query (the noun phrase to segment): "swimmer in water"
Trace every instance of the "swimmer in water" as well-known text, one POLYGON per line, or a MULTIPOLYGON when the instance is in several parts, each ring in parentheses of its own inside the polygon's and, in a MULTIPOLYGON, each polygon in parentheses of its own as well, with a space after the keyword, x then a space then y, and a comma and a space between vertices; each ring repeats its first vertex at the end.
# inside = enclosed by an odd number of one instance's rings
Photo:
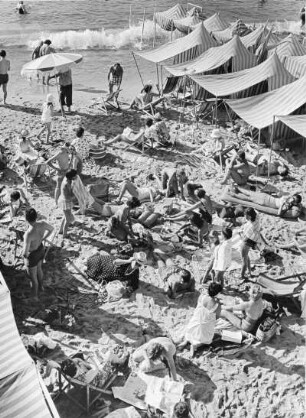
POLYGON ((17 4, 16 8, 16 12, 20 14, 26 14, 28 13, 24 4, 23 1, 21 1, 17 4))

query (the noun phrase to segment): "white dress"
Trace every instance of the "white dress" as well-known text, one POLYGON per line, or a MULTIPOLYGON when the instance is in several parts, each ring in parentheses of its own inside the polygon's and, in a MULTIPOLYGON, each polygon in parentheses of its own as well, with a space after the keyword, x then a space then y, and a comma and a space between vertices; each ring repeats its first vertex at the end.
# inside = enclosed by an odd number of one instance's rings
POLYGON ((196 307, 192 317, 187 326, 185 334, 185 339, 193 345, 210 344, 213 339, 215 326, 217 318, 216 317, 216 311, 219 306, 217 302, 213 309, 210 310, 203 306, 202 297, 198 303, 197 307, 196 307))

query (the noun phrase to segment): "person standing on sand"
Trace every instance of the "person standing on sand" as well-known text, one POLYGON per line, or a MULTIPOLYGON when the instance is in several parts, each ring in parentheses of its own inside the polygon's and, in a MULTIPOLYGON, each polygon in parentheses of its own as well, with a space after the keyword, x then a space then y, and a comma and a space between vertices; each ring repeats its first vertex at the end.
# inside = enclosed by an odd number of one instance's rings
POLYGON ((4 104, 6 104, 7 94, 7 84, 9 80, 8 72, 10 69, 10 61, 6 59, 6 51, 1 49, 0 54, 0 87, 2 86, 3 91, 4 95, 4 104))
POLYGON ((121 88, 120 87, 122 82, 123 74, 123 69, 120 64, 121 63, 115 63, 110 69, 108 74, 109 90, 109 94, 112 94, 114 86, 117 86, 116 92, 117 91, 121 88))
MULTIPOLYGON (((63 240, 66 238, 68 228, 70 224, 74 222, 74 217, 72 213, 73 203, 73 198, 74 196, 72 188, 72 182, 77 176, 76 170, 71 169, 66 173, 65 177, 62 182, 61 187, 59 201, 58 199, 59 206, 63 211, 64 216, 62 220, 60 229, 59 233, 63 235, 63 240)), ((62 247, 64 243, 62 240, 62 247)))
POLYGON ((43 41, 40 41, 39 43, 34 50, 32 54, 32 60, 34 60, 40 57, 41 55, 40 56, 40 51, 43 45, 43 41))
POLYGON ((65 115, 64 106, 67 106, 69 114, 71 112, 72 100, 72 73, 70 69, 62 73, 59 73, 55 75, 50 77, 49 79, 57 77, 59 78, 58 83, 59 81, 60 91, 60 100, 61 110, 63 114, 64 115, 65 115))
POLYGON ((54 229, 51 225, 44 221, 37 221, 37 211, 33 208, 29 208, 26 212, 25 218, 29 225, 28 229, 25 233, 24 238, 23 257, 24 255, 24 264, 31 281, 32 287, 32 293, 35 300, 38 301, 38 292, 39 290, 43 291, 43 275, 42 264, 45 254, 43 242, 45 240, 50 236, 54 229))
POLYGON ((57 171, 56 184, 54 199, 55 199, 56 206, 58 205, 58 201, 60 194, 61 185, 65 176, 66 172, 69 170, 70 166, 70 155, 69 148, 70 144, 66 143, 55 155, 45 162, 50 166, 50 167, 57 171), (58 166, 53 165, 52 162, 57 160, 58 166))
MULTIPOLYGON (((42 46, 40 47, 39 56, 40 57, 53 53, 55 53, 55 49, 51 46, 52 41, 48 39, 44 41, 42 46)), ((50 76, 49 75, 45 76, 47 77, 47 81, 45 83, 45 77, 43 74, 42 79, 42 83, 48 85, 49 83, 50 76)))

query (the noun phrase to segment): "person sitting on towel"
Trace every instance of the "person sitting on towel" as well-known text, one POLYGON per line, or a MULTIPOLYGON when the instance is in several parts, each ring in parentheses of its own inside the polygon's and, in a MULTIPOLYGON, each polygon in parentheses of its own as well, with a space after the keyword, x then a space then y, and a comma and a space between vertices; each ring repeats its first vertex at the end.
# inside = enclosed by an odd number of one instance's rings
POLYGON ((145 373, 149 373, 155 370, 164 369, 165 365, 169 372, 170 376, 172 380, 177 381, 177 376, 174 358, 176 352, 176 348, 172 341, 167 337, 158 337, 152 339, 136 349, 132 356, 134 361, 139 364, 139 369, 145 373))
POLYGON ((107 226, 107 231, 110 235, 116 238, 121 241, 126 241, 129 236, 134 237, 134 234, 132 228, 132 223, 130 214, 131 210, 141 205, 140 201, 135 197, 130 198, 125 204, 121 206, 115 214, 110 219, 107 226))
POLYGON ((290 196, 285 196, 278 198, 272 196, 265 193, 251 191, 243 189, 236 187, 233 196, 237 196, 239 198, 268 208, 277 209, 277 214, 281 217, 285 217, 289 210, 292 212, 292 217, 298 217, 301 213, 303 208, 301 203, 302 199, 300 195, 296 193, 290 196))
POLYGON ((245 153, 242 149, 236 154, 234 155, 232 159, 228 164, 225 176, 221 184, 226 184, 230 177, 237 185, 246 185, 249 177, 251 173, 250 172, 250 168, 247 160, 246 159, 245 153))

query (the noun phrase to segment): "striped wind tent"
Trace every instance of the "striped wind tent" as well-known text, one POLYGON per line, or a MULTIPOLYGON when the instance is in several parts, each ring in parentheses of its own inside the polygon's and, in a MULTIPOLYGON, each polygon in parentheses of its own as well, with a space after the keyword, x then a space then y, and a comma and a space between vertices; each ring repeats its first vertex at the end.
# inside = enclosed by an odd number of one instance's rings
POLYGON ((217 45, 216 41, 212 39, 202 23, 201 23, 189 34, 181 38, 180 38, 149 51, 135 52, 135 54, 147 60, 155 63, 159 63, 165 60, 176 57, 176 62, 184 62, 193 59, 211 47, 217 45))
POLYGON ((229 23, 218 14, 220 13, 216 13, 204 21, 204 25, 205 27, 209 33, 216 31, 221 31, 226 29, 229 25, 229 23))
POLYGON ((221 43, 225 43, 232 39, 234 35, 237 35, 242 37, 251 33, 251 29, 249 29, 239 18, 237 21, 232 24, 227 28, 225 30, 219 31, 215 31, 214 30, 213 35, 218 42, 221 43))
POLYGON ((306 89, 306 76, 305 76, 290 84, 269 92, 259 95, 241 99, 233 100, 226 100, 227 103, 233 110, 237 114, 249 124, 258 129, 262 129, 271 125, 275 115, 289 115, 306 103, 306 97, 305 93, 306 89))
POLYGON ((302 115, 295 115, 281 116, 277 116, 276 120, 277 119, 282 122, 286 125, 291 129, 298 133, 301 136, 306 138, 306 115, 304 114, 302 115))
POLYGON ((304 56, 294 56, 286 57, 284 64, 286 69, 294 76, 297 78, 299 78, 305 75, 306 73, 306 55, 302 55, 304 56))
POLYGON ((37 371, 34 363, 25 348, 20 337, 15 321, 11 303, 10 293, 0 272, 0 418, 60 418, 51 399, 37 371))
POLYGON ((191 32, 194 28, 194 27, 200 23, 201 23, 201 20, 198 15, 194 14, 195 15, 191 15, 178 20, 174 20, 174 24, 176 29, 181 32, 186 34, 191 32))
POLYGON ((269 59, 258 65, 249 69, 231 73, 223 74, 204 75, 194 76, 190 77, 193 81, 212 94, 217 97, 222 97, 231 95, 240 92, 246 93, 239 96, 246 97, 251 95, 248 93, 259 94, 267 91, 271 91, 290 83, 296 80, 285 68, 274 53, 269 59), (251 89, 254 85, 255 89, 251 89))
POLYGON ((275 48, 271 50, 271 54, 274 50, 275 51, 281 60, 284 61, 285 57, 292 56, 302 56, 306 54, 306 49, 299 41, 295 34, 290 34, 289 36, 280 41, 280 42, 275 48))
POLYGON ((260 25, 260 26, 250 33, 245 36, 241 37, 241 41, 246 48, 252 50, 252 52, 256 50, 259 45, 263 42, 266 34, 267 29, 262 25, 260 25))
POLYGON ((163 12, 158 12, 154 13, 154 17, 153 18, 156 23, 163 29, 167 31, 171 31, 175 30, 176 26, 175 28, 174 20, 178 20, 183 18, 186 17, 186 12, 183 6, 179 4, 178 4, 173 7, 163 12))
POLYGON ((256 63, 256 56, 248 51, 241 42, 240 38, 236 35, 233 39, 226 44, 216 47, 211 48, 209 49, 194 60, 183 64, 168 66, 164 67, 174 76, 192 75, 206 72, 214 70, 228 63, 231 65, 231 71, 234 72, 253 67, 256 63))

